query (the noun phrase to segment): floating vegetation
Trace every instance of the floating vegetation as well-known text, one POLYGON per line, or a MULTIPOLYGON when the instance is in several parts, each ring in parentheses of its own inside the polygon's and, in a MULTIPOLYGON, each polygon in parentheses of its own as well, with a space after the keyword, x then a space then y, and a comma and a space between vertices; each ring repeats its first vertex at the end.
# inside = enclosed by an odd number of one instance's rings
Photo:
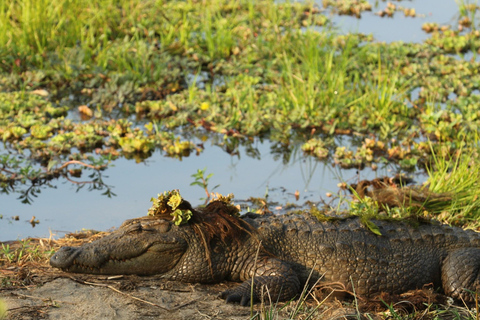
POLYGON ((327 0, 323 0, 322 3, 325 8, 331 8, 335 12, 341 15, 351 15, 360 18, 362 12, 367 11, 372 11, 372 6, 369 1, 363 0, 349 0, 343 1, 327 0))
MULTIPOLYGON (((166 156, 180 158, 201 153, 206 140, 210 139, 232 155, 238 154, 238 145, 250 145, 255 137, 268 138, 282 153, 284 161, 299 147, 308 155, 345 168, 393 166, 399 171, 411 171, 425 168, 434 162, 433 153, 449 159, 460 149, 468 151, 476 146, 463 144, 465 139, 479 131, 480 111, 476 108, 480 86, 480 63, 466 54, 476 55, 480 47, 480 35, 474 20, 478 7, 460 3, 458 22, 448 26, 424 25, 423 29, 431 35, 422 43, 378 43, 370 36, 355 34, 338 35, 330 23, 326 11, 357 16, 377 8, 366 1, 322 1, 323 8, 309 2, 241 1, 119 1, 115 4, 91 1, 82 4, 59 0, 44 8, 42 0, 35 6, 20 5, 27 0, 18 0, 0 7, 0 135, 4 144, 0 169, 2 192, 20 191, 24 197, 27 180, 38 189, 41 176, 75 178, 69 171, 51 171, 72 160, 84 163, 68 170, 93 170, 96 176, 119 157, 144 161, 157 150, 166 156), (78 18, 64 22, 67 16, 78 18)), ((418 16, 415 10, 388 3, 385 8, 392 12, 403 11, 406 16, 418 16)), ((248 150, 252 156, 258 156, 254 150, 248 150)))
POLYGON ((302 149, 305 153, 310 154, 312 154, 319 159, 324 159, 328 157, 329 151, 324 141, 320 139, 316 138, 314 138, 309 140, 304 144, 302 145, 302 149))

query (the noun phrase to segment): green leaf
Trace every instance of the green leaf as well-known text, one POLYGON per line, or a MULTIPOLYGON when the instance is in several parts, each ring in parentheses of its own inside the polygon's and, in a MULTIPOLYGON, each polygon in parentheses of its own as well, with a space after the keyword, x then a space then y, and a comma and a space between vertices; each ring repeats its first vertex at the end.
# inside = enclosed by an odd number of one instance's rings
POLYGON ((176 210, 178 206, 179 206, 182 201, 182 199, 179 193, 175 191, 173 191, 167 203, 172 209, 172 210, 176 210))
POLYGON ((51 171, 51 170, 58 162, 57 160, 53 160, 53 159, 49 161, 47 167, 47 171, 51 171))
POLYGON ((191 218, 192 216, 192 212, 189 210, 184 210, 176 209, 171 215, 174 217, 172 221, 176 224, 174 225, 179 225, 187 223, 191 218))
POLYGON ((367 228, 375 234, 380 236, 382 235, 377 225, 370 220, 366 219, 362 219, 364 224, 365 224, 367 228))

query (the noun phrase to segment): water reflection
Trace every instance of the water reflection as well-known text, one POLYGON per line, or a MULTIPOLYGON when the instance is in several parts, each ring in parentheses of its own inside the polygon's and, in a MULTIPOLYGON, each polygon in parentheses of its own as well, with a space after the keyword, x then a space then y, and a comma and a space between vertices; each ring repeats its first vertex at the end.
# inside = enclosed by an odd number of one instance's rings
MULTIPOLYGON (((223 194, 234 193, 236 199, 247 199, 251 197, 263 197, 267 192, 269 201, 285 204, 288 202, 300 205, 307 201, 320 201, 327 192, 338 193, 337 184, 342 181, 353 182, 361 178, 356 169, 344 170, 329 166, 311 157, 305 157, 298 147, 286 148, 292 152, 272 154, 271 150, 278 150, 279 145, 257 139, 236 145, 237 154, 231 155, 223 151, 226 146, 213 139, 205 147, 205 151, 199 156, 190 156, 181 160, 165 157, 158 151, 143 163, 137 164, 134 160, 118 159, 102 176, 103 180, 117 196, 110 198, 103 196, 101 192, 87 192, 65 182, 53 181, 49 183, 50 188, 43 188, 40 196, 30 205, 23 205, 13 197, 2 194, 2 208, 0 213, 4 218, 0 222, 1 229, 0 240, 9 240, 30 236, 49 236, 51 232, 57 236, 83 228, 101 230, 117 227, 126 219, 145 215, 150 205, 150 198, 165 190, 180 189, 183 197, 191 201, 193 205, 200 205, 205 194, 204 190, 196 186, 189 186, 195 180, 190 176, 200 169, 207 168, 205 172, 214 174, 211 179, 211 185, 221 185, 215 190, 223 194), (40 222, 33 230, 29 222, 33 215, 40 222), (294 194, 297 189, 300 193, 299 201, 296 200, 294 194), (9 220, 13 216, 19 216, 19 221, 9 220)), ((375 172, 363 170, 361 179, 393 174, 388 168, 383 168, 375 172)))

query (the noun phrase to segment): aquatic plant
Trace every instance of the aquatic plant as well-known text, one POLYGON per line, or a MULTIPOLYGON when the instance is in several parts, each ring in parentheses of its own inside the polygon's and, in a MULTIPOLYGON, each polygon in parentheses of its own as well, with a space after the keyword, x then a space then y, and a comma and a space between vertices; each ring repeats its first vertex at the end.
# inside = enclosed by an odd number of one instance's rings
MULTIPOLYGON (((476 28, 476 6, 460 3, 458 21, 449 26, 428 25, 423 28, 431 34, 424 43, 377 43, 369 36, 358 34, 339 35, 331 25, 323 9, 312 3, 214 0, 205 3, 194 1, 77 1, 55 0, 45 7, 45 1, 18 0, 10 1, 0 0, 0 133, 8 158, 1 169, 3 193, 24 188, 23 183, 42 176, 75 178, 66 170, 61 174, 52 170, 71 160, 79 161, 87 165, 77 170, 103 170, 118 157, 132 158, 141 163, 157 149, 166 156, 180 158, 202 152, 205 140, 209 138, 231 154, 237 154, 239 144, 251 145, 254 137, 269 138, 285 160, 300 144, 307 155, 345 167, 376 167, 388 164, 401 171, 419 170, 432 161, 434 152, 440 152, 447 159, 461 149, 470 152, 474 146, 462 144, 461 139, 474 135, 479 129, 480 114, 477 107, 480 85, 479 62, 465 58, 468 52, 475 55, 480 47, 479 32, 476 28), (429 139, 433 148, 424 146, 429 139), (93 162, 102 162, 101 169, 93 162)), ((322 5, 332 12, 359 15, 372 8, 367 1, 324 1, 322 5)), ((396 4, 390 10, 405 10, 396 4)), ((253 148, 249 148, 249 155, 257 156, 253 148)))

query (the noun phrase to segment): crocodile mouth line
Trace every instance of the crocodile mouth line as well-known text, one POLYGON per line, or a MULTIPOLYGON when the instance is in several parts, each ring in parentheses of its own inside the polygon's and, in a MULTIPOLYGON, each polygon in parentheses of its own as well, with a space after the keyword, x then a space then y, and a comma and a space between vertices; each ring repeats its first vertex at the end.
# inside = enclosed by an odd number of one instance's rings
POLYGON ((139 256, 134 256, 136 257, 126 258, 117 258, 111 257, 104 262, 103 262, 101 266, 94 266, 86 264, 81 263, 76 260, 74 260, 70 266, 62 268, 63 270, 68 272, 70 271, 74 272, 74 271, 79 269, 83 270, 96 271, 101 272, 103 268, 109 264, 116 265, 122 265, 123 263, 131 261, 137 258, 139 256))

